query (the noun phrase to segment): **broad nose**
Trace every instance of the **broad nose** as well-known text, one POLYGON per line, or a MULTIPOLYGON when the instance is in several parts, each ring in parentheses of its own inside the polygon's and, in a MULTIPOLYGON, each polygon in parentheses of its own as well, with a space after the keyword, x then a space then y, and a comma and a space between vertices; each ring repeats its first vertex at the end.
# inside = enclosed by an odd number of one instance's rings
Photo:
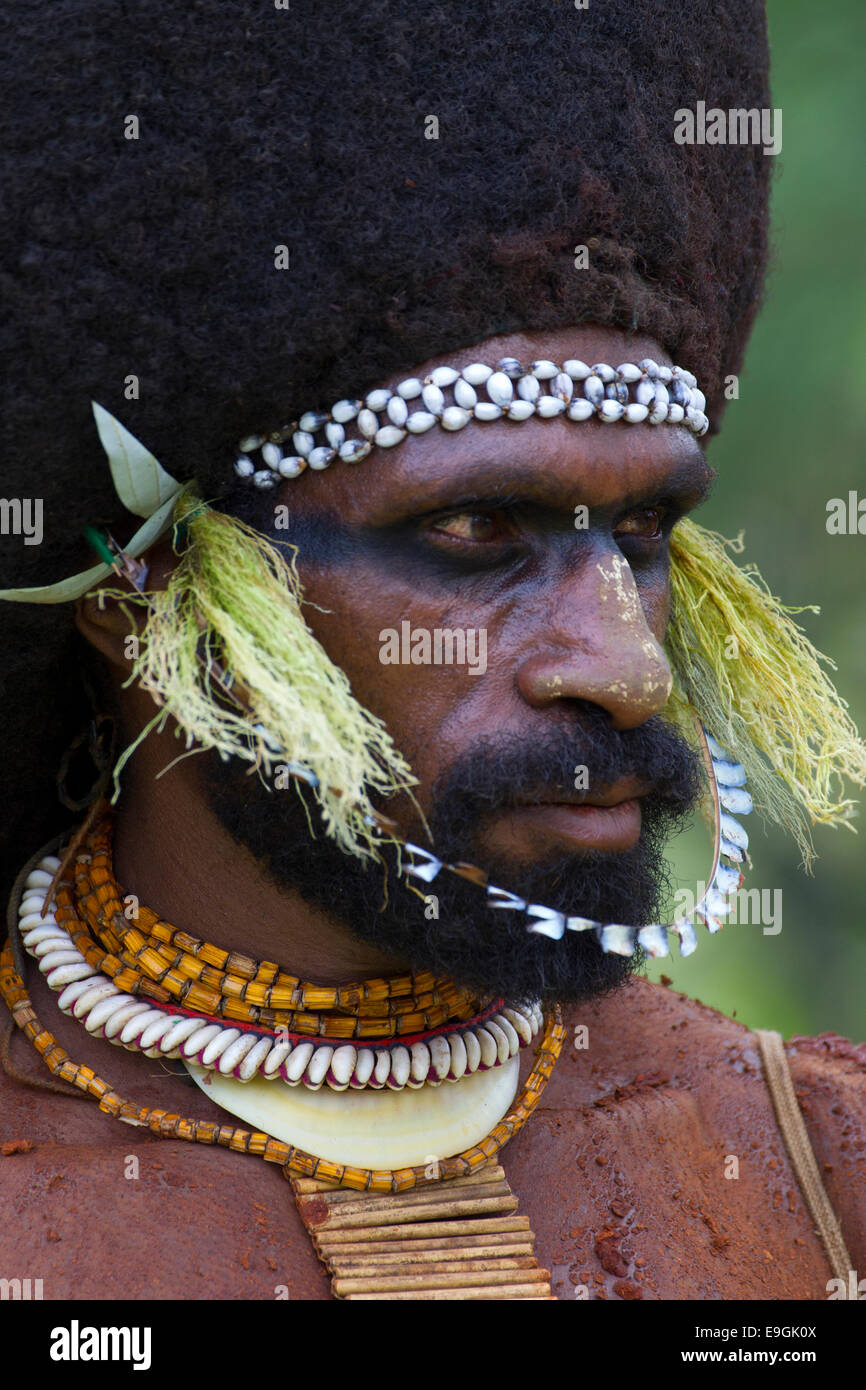
POLYGON ((518 669, 517 680, 523 699, 538 709, 563 698, 590 701, 608 711, 614 728, 623 730, 639 726, 662 708, 668 700, 673 684, 671 669, 661 645, 650 630, 630 566, 621 554, 606 554, 589 560, 579 575, 564 583, 545 622, 542 640, 545 649, 526 657, 518 669))

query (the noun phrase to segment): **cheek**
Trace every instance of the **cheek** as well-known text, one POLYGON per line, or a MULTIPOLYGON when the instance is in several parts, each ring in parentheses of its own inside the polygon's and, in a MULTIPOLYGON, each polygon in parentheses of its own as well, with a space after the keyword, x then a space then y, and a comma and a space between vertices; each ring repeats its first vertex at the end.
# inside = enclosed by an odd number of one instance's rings
POLYGON ((658 568, 649 573, 635 575, 636 584, 647 625, 655 638, 661 643, 665 636, 670 618, 671 604, 669 563, 666 559, 658 568))
MULTIPOLYGON (((478 683, 457 666, 418 664, 402 660, 404 651, 402 623, 408 623, 412 632, 452 626, 447 610, 423 599, 410 585, 392 580, 383 569, 357 562, 334 573, 299 564, 306 600, 305 619, 333 662, 347 674, 354 698, 384 722, 395 743, 412 762, 415 773, 426 783, 429 772, 441 762, 444 726, 478 683)), ((453 625, 462 626, 466 615, 453 615, 453 625)))

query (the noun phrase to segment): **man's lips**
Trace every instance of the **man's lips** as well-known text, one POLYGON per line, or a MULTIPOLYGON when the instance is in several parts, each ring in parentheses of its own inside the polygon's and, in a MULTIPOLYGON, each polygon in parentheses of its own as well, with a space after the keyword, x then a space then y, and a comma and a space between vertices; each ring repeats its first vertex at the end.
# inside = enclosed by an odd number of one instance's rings
POLYGON ((514 822, 514 829, 525 827, 578 848, 612 852, 630 849, 639 839, 642 821, 640 798, 651 789, 645 784, 631 778, 622 780, 600 792, 576 792, 571 796, 545 800, 540 797, 520 803, 506 813, 514 822))

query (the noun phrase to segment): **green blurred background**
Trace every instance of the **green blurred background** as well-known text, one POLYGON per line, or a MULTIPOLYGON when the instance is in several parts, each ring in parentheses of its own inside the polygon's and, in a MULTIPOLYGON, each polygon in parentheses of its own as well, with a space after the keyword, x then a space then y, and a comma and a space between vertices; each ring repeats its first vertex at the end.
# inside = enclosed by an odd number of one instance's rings
MULTIPOLYGON (((766 296, 740 380, 740 399, 729 404, 722 433, 708 455, 720 474, 713 497, 696 519, 730 537, 745 529, 744 559, 757 562, 772 591, 790 603, 815 603, 823 611, 799 618, 813 643, 837 662, 836 682, 862 732, 866 724, 866 535, 830 536, 825 529, 827 500, 855 490, 866 498, 866 150, 866 91, 862 70, 866 41, 866 7, 861 0, 835 0, 827 6, 808 0, 768 0, 774 106, 783 109, 783 141, 773 184, 771 269, 766 296)), ((676 987, 753 1027, 774 1027, 785 1035, 831 1031, 866 1040, 866 794, 862 793, 859 830, 815 828, 816 863, 811 877, 802 872, 794 843, 753 816, 748 819, 753 865, 744 886, 782 889, 782 931, 765 936, 760 926, 730 925, 710 940, 703 931, 694 956, 650 963, 649 975, 671 977, 676 987)), ((698 832, 683 838, 673 858, 680 883, 693 885, 708 869, 708 840, 698 832)))

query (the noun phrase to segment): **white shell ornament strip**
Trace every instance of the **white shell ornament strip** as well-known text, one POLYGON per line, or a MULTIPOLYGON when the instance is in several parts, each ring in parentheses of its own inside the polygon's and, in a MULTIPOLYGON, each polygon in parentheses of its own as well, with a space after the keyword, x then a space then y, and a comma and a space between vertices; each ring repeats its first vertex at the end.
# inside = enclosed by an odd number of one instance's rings
POLYGON ((576 423, 594 418, 611 425, 616 422, 681 425, 700 437, 708 431, 704 394, 697 389, 695 376, 679 366, 660 366, 650 359, 616 366, 570 359, 561 364, 542 359, 525 366, 514 358, 504 358, 494 366, 475 362, 459 369, 445 363, 435 368, 423 381, 411 376, 398 384, 395 392, 380 387, 368 392, 364 400, 343 398, 326 411, 306 411, 293 423, 271 435, 251 434, 241 440, 234 467, 236 476, 261 488, 273 487, 283 478, 300 476, 300 460, 309 460, 311 468, 323 470, 335 459, 357 462, 364 454, 344 451, 354 443, 392 449, 410 434, 424 433, 435 423, 450 431, 462 429, 474 419, 483 422, 503 418, 513 422, 564 415, 576 423), (278 443, 292 438, 294 466, 287 467, 278 443), (349 429, 357 430, 359 438, 347 438, 349 429))

